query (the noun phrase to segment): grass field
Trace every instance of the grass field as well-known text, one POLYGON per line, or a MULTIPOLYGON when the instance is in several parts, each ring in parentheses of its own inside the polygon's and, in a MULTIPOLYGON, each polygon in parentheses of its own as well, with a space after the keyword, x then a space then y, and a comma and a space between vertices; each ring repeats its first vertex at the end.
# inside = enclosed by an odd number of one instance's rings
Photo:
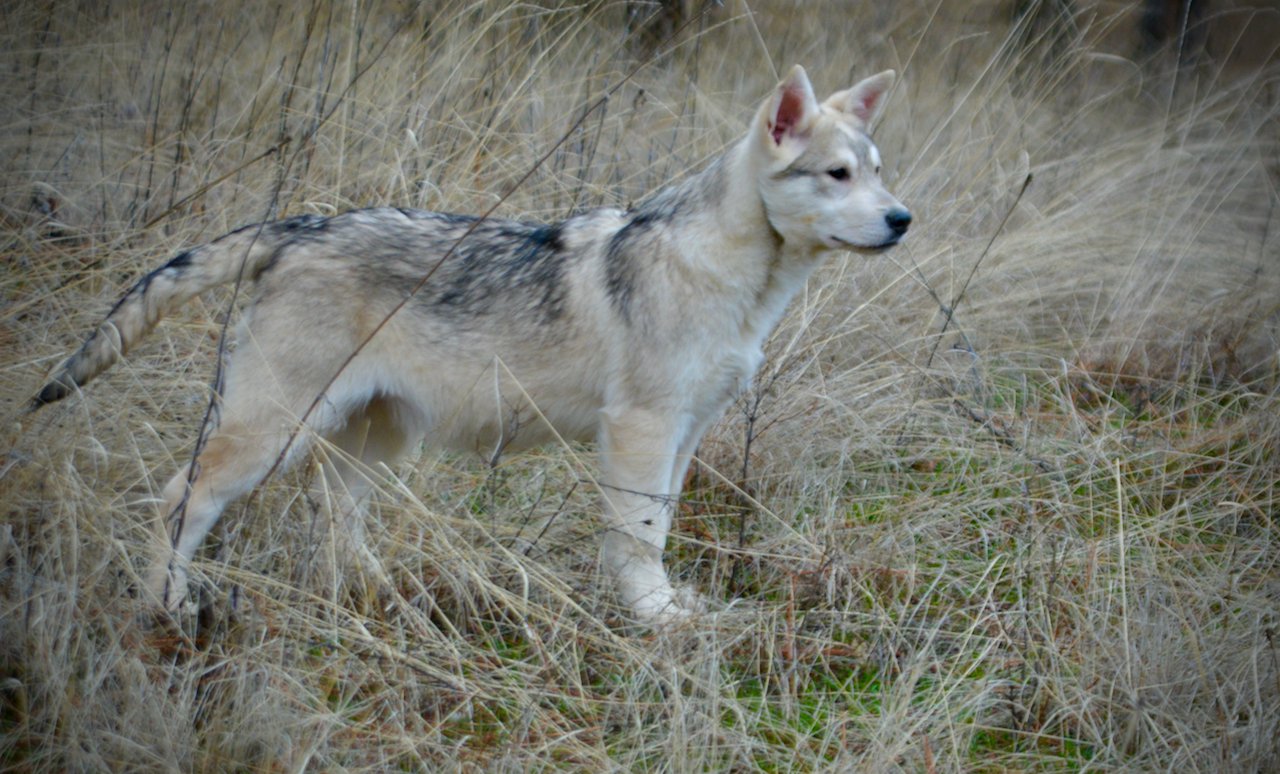
POLYGON ((1280 101, 1276 13, 1222 3, 1199 31, 1144 44, 1132 3, 1008 3, 727 0, 722 8, 675 2, 647 25, 644 2, 165 4, 128 0, 116 4, 8 3, 0 12, 0 208, 0 412, 0 771, 845 771, 1280 770, 1280 101), (181 312, 81 395, 27 416, 24 403, 137 276, 183 248, 260 219, 384 204, 549 219, 595 205, 625 205, 698 167, 739 135, 760 98, 798 61, 823 95, 890 66, 902 76, 876 130, 890 187, 916 215, 907 243, 882 257, 835 256, 811 281, 771 341, 758 381, 703 442, 666 559, 674 575, 707 595, 716 614, 664 635, 631 626, 596 574, 597 519, 590 450, 573 446, 489 461, 425 452, 383 477, 371 509, 370 536, 396 587, 339 572, 312 465, 271 480, 229 510, 196 562, 200 607, 161 627, 134 596, 159 487, 189 455, 205 409, 231 293, 211 293, 181 312))

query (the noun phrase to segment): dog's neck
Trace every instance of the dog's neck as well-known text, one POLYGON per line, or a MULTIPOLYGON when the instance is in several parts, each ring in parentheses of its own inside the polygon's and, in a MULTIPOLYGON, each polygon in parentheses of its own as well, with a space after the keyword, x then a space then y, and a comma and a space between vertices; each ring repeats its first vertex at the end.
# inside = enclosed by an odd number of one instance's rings
POLYGON ((749 134, 725 152, 715 165, 702 173, 717 175, 723 194, 717 198, 713 220, 722 243, 732 246, 734 269, 744 281, 744 288, 750 295, 741 299, 746 303, 745 320, 760 338, 766 337, 783 315, 787 305, 826 256, 826 250, 788 244, 770 222, 759 186, 762 172, 749 144, 757 139, 749 134))
POLYGON ((731 269, 741 279, 754 278, 757 284, 764 285, 775 271, 782 270, 789 274, 796 270, 809 271, 822 259, 821 251, 789 245, 770 222, 759 189, 759 172, 748 145, 752 140, 749 135, 733 145, 702 170, 677 184, 661 191, 637 208, 637 212, 656 215, 663 214, 697 223, 697 228, 690 230, 697 237, 680 248, 689 269, 697 271, 701 268, 720 275, 731 269), (701 267, 704 256, 733 255, 733 267, 718 264, 701 267))

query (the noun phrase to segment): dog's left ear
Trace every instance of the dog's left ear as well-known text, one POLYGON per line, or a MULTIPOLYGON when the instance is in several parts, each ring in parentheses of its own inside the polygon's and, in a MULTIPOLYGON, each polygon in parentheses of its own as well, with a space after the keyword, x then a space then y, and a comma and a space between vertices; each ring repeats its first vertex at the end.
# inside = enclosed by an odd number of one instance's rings
POLYGON ((893 85, 896 75, 893 70, 887 70, 860 82, 851 88, 832 95, 822 104, 855 117, 865 125, 870 123, 876 112, 883 96, 893 85))

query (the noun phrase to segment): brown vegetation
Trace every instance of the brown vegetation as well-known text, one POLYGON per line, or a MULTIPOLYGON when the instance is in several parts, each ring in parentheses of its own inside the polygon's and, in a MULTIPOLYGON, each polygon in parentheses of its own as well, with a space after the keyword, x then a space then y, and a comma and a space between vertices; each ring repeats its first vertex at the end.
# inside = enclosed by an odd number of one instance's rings
POLYGON ((677 4, 680 16, 641 26, 635 2, 246 5, 214 3, 9 3, 0 13, 2 105, 0 396, 7 421, 0 470, 0 770, 1061 770, 1065 768, 1257 771, 1280 767, 1280 396, 1278 392, 1280 68, 1252 33, 1276 14, 1223 5, 1206 22, 1203 56, 1144 51, 1135 3, 1047 3, 1048 16, 994 3, 725 2, 677 4), (342 573, 307 470, 269 482, 232 510, 198 562, 202 609, 157 626, 133 597, 158 487, 190 452, 205 406, 229 295, 212 294, 173 319, 82 395, 31 416, 20 411, 44 377, 140 273, 186 246, 263 218, 385 204, 477 213, 509 193, 500 214, 544 219, 598 204, 624 205, 698 166, 740 132, 756 101, 797 61, 825 93, 889 66, 903 75, 876 133, 890 186, 917 216, 908 243, 879 259, 836 258, 814 279, 773 340, 757 385, 706 441, 668 562, 722 610, 687 630, 664 636, 629 629, 595 577, 596 521, 586 449, 557 448, 487 463, 431 454, 385 476, 372 509, 371 540, 397 587, 342 573))

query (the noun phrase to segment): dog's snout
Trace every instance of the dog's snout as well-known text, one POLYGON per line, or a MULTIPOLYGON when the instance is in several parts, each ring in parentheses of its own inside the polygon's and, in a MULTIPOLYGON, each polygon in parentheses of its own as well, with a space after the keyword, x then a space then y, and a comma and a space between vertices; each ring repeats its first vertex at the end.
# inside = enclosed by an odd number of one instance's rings
POLYGON ((886 224, 896 235, 901 236, 907 231, 912 219, 911 213, 904 208, 897 207, 888 211, 885 217, 886 224))

